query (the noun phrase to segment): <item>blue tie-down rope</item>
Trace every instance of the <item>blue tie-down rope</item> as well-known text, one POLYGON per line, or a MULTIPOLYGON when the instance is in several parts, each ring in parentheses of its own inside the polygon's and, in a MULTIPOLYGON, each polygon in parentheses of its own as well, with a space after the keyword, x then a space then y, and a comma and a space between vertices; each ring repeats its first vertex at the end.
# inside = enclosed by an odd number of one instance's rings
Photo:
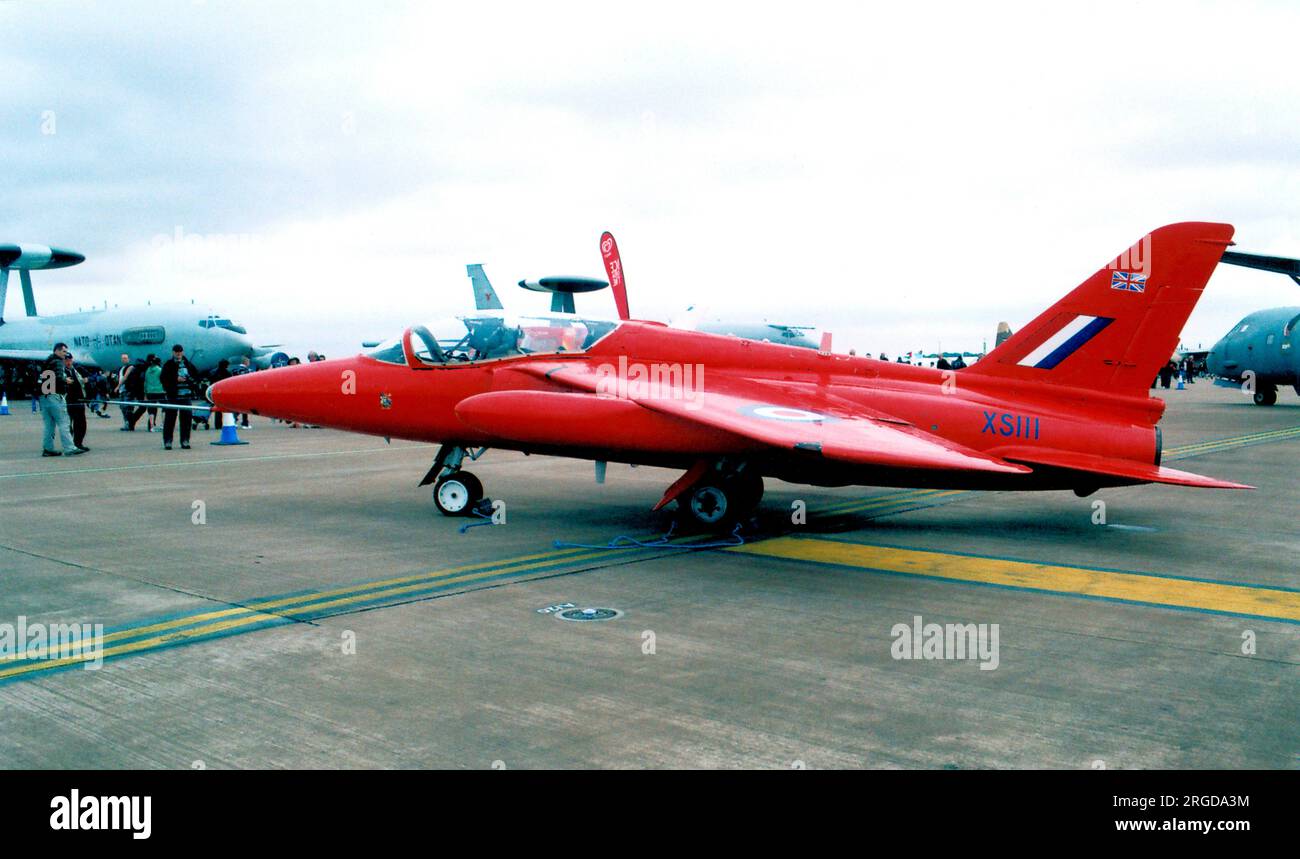
POLYGON ((471 528, 487 525, 495 525, 491 512, 484 512, 493 510, 489 499, 484 499, 475 506, 470 515, 477 517, 483 521, 469 522, 463 525, 459 529, 459 533, 463 535, 471 528))
POLYGON ((648 540, 640 540, 627 535, 619 535, 603 545, 578 543, 559 540, 553 541, 554 548, 606 549, 626 549, 639 548, 643 549, 662 548, 688 548, 693 549, 726 548, 743 545, 745 541, 742 532, 742 525, 737 523, 726 541, 694 544, 675 544, 671 543, 677 522, 672 521, 666 533, 659 537, 648 540))

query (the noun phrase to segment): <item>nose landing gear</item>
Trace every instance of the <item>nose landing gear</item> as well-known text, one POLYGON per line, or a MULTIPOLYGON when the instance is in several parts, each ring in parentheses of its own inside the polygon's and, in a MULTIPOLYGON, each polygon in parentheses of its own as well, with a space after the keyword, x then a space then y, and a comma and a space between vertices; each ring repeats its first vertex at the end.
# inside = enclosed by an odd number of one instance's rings
POLYGON ((468 515, 483 497, 483 487, 478 478, 470 472, 458 470, 438 479, 433 490, 433 498, 435 505, 442 514, 448 516, 457 516, 468 515))
POLYGON ((445 516, 465 516, 471 514, 484 496, 484 491, 480 480, 470 472, 461 470, 461 465, 467 455, 472 462, 485 452, 486 448, 471 450, 455 445, 444 445, 440 449, 431 468, 419 485, 435 484, 432 495, 436 508, 445 516))

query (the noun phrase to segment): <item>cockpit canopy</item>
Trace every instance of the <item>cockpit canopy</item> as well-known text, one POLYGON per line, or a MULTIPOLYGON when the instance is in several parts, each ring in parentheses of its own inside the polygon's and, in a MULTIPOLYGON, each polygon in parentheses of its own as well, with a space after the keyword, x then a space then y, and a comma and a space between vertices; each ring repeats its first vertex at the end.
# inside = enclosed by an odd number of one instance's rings
POLYGON ((247 334, 246 330, 243 326, 238 324, 227 318, 220 317, 215 315, 211 315, 206 318, 199 321, 199 326, 204 329, 217 328, 225 329, 240 334, 247 334))
POLYGON ((617 323, 613 321, 539 317, 511 319, 499 316, 459 318, 454 328, 448 325, 437 337, 425 326, 410 328, 409 349, 404 335, 386 341, 364 355, 387 363, 412 365, 412 359, 426 366, 476 362, 523 355, 582 352, 615 329, 617 323))

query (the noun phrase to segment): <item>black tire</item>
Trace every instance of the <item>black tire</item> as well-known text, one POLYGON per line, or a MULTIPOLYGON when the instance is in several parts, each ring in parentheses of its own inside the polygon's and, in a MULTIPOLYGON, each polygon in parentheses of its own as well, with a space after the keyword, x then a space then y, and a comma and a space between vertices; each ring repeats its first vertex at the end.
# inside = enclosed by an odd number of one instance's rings
POLYGON ((727 482, 714 479, 706 479, 688 489, 682 496, 679 503, 680 512, 691 523, 711 529, 722 527, 732 521, 736 507, 735 498, 735 489, 727 482))
POLYGON ((729 483, 732 490, 734 510, 737 518, 753 512, 758 506, 764 494, 764 484, 762 475, 754 471, 746 470, 730 478, 729 483))
POLYGON ((463 516, 470 515, 484 494, 482 485, 478 478, 471 473, 464 471, 456 471, 438 480, 435 484, 432 495, 436 507, 444 516, 463 516))
POLYGON ((1275 386, 1271 385, 1257 387, 1253 397, 1254 403, 1259 406, 1271 406, 1275 404, 1277 400, 1277 390, 1275 386))

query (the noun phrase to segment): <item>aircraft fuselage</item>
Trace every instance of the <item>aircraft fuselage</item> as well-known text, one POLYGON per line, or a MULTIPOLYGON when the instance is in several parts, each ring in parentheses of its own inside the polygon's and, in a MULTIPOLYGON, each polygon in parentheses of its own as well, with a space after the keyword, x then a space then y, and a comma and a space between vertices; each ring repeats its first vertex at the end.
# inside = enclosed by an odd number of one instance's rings
POLYGON ((182 343, 190 360, 204 373, 211 372, 222 358, 233 361, 241 356, 253 354, 253 345, 246 335, 217 325, 219 318, 191 305, 96 310, 51 316, 9 318, 0 327, 0 353, 11 351, 49 352, 56 342, 66 342, 79 363, 111 370, 120 365, 120 356, 127 353, 134 362, 152 353, 166 360, 173 345, 182 343))

